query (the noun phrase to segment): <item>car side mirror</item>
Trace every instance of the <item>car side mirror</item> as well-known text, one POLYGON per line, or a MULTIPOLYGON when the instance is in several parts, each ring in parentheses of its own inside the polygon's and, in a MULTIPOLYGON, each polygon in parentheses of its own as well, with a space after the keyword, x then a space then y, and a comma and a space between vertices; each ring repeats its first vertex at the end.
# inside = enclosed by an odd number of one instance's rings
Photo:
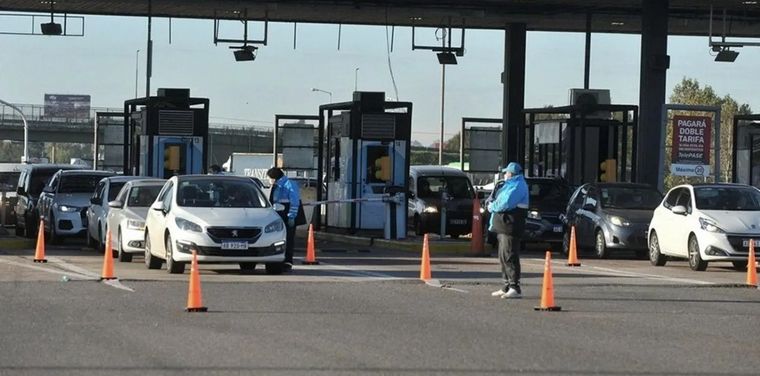
POLYGON ((275 203, 273 206, 274 210, 278 212, 283 211, 285 210, 285 206, 283 204, 279 203, 275 203))
POLYGON ((159 201, 152 203, 151 208, 152 210, 164 212, 165 208, 164 210, 163 202, 159 201))
POLYGON ((594 204, 590 204, 585 204, 584 203, 583 210, 588 211, 594 211, 596 210, 596 206, 594 204))
POLYGON ((679 205, 677 206, 676 206, 671 209, 674 214, 681 215, 685 215, 687 214, 687 210, 685 206, 679 205))
POLYGON ((109 208, 119 209, 123 207, 123 202, 118 200, 114 200, 109 202, 108 205, 109 208))

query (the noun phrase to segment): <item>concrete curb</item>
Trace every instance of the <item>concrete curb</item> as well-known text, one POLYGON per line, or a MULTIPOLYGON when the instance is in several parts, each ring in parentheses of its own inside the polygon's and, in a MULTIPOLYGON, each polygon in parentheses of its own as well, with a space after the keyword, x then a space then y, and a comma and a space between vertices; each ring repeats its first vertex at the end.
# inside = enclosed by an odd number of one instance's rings
POLYGON ((30 239, 8 238, 0 238, 0 250, 11 250, 30 249, 34 249, 36 245, 36 241, 30 239))
MULTIPOLYGON (((378 238, 371 238, 342 234, 330 233, 314 231, 315 240, 339 242, 365 247, 374 247, 392 250, 419 253, 422 249, 422 239, 411 241, 389 240, 378 238)), ((447 241, 431 240, 429 243, 431 253, 445 254, 443 253, 454 254, 461 256, 470 256, 470 241, 447 241)), ((308 231, 298 229, 297 233, 299 237, 306 238, 308 235, 308 231)))

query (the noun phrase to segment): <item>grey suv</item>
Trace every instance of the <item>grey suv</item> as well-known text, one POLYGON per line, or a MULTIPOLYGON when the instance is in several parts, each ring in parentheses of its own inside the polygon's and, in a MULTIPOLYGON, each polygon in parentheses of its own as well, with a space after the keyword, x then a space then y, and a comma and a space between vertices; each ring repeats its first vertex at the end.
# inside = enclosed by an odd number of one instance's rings
POLYGON ((90 204, 90 199, 95 191, 96 186, 101 179, 114 175, 114 173, 102 171, 81 170, 77 171, 60 171, 54 174, 49 183, 44 189, 39 200, 38 211, 41 217, 45 218, 45 228, 47 235, 46 240, 53 244, 59 242, 62 237, 85 235, 87 228, 87 209, 90 204))
POLYGON ((15 206, 16 224, 15 230, 17 235, 32 238, 36 236, 38 225, 40 220, 37 208, 37 202, 44 188, 54 174, 60 170, 68 170, 83 169, 79 166, 69 165, 43 164, 31 164, 23 167, 16 187, 17 201, 15 206))

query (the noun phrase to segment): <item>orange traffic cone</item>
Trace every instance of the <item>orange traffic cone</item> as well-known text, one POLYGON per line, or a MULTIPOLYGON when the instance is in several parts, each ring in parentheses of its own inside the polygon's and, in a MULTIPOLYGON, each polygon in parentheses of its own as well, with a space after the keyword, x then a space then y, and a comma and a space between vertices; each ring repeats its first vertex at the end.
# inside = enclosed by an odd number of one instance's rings
POLYGON ((748 258, 747 271, 746 284, 752 287, 757 287, 758 285, 756 265, 755 249, 754 244, 754 239, 750 239, 749 253, 748 258))
POLYGON ((575 230, 574 224, 571 228, 570 242, 569 244, 568 257, 567 266, 577 267, 581 266, 577 256, 577 250, 575 230))
POLYGON ((202 304, 202 298, 200 278, 199 273, 197 259, 197 254, 194 249, 192 252, 192 258, 190 279, 186 312, 205 312, 209 309, 202 304))
POLYGON ((432 279, 431 274, 429 249, 428 234, 425 234, 424 236, 422 258, 421 263, 420 276, 421 281, 427 281, 432 279))
POLYGON ((38 234, 35 254, 33 262, 38 263, 46 263, 47 261, 45 257, 45 251, 44 228, 44 221, 42 218, 40 221, 38 234))
POLYGON ((104 257, 101 276, 100 280, 112 280, 117 278, 114 276, 113 253, 111 242, 111 231, 109 230, 107 231, 104 257))
POLYGON ((320 263, 316 261, 315 252, 315 244, 314 237, 313 226, 311 223, 309 226, 307 243, 307 247, 306 258, 302 262, 302 264, 307 265, 315 265, 320 263))
POLYGON ((551 267, 551 252, 547 250, 546 255, 544 271, 542 293, 540 306, 533 308, 538 311, 560 311, 561 307, 555 305, 554 299, 553 282, 551 267))

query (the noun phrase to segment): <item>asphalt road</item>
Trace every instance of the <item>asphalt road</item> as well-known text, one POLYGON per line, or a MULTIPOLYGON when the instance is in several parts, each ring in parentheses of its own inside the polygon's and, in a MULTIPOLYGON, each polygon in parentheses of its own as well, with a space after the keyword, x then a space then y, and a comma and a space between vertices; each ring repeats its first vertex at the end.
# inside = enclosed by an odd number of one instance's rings
POLYGON ((745 275, 717 265, 702 273, 691 272, 685 262, 673 262, 660 269, 638 260, 584 260, 581 268, 568 268, 555 259, 555 295, 562 312, 534 312, 540 296, 543 261, 540 251, 524 257, 524 299, 511 301, 492 298, 489 293, 499 286, 498 266, 494 258, 435 256, 432 265, 434 281, 427 284, 417 281, 419 258, 414 254, 325 243, 318 266, 297 266, 292 274, 269 276, 260 271, 242 276, 233 266, 201 265, 203 297, 209 313, 185 313, 188 275, 169 275, 164 271, 147 271, 139 258, 129 266, 116 262, 117 283, 97 282, 102 257, 76 244, 48 249, 48 264, 33 264, 31 250, 0 250, 0 375, 137 375, 158 374, 248 375, 437 374, 487 375, 493 374, 564 375, 598 374, 619 375, 756 375, 760 366, 759 338, 760 290, 731 287, 742 282, 745 275))

